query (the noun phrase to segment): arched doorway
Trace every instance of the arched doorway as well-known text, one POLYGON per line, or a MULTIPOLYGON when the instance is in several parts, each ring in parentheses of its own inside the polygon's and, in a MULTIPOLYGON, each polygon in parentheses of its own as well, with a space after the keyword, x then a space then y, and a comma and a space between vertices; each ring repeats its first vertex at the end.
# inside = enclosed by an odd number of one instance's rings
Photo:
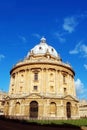
POLYGON ((32 101, 30 104, 30 118, 37 118, 38 116, 38 103, 36 101, 32 101))
POLYGON ((69 102, 67 102, 66 106, 67 118, 71 118, 71 103, 69 102))

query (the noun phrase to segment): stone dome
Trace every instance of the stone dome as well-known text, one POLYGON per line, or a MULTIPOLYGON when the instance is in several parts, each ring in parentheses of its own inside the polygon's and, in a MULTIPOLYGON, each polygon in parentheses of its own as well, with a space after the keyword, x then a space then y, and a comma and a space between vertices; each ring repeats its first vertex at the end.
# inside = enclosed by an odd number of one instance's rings
POLYGON ((41 38, 41 40, 39 44, 37 44, 34 48, 33 47, 29 53, 28 51, 27 57, 29 57, 31 53, 34 55, 38 56, 39 55, 44 55, 48 53, 50 55, 55 58, 60 59, 60 57, 56 50, 51 46, 50 46, 46 43, 46 39, 44 38, 45 37, 41 38))

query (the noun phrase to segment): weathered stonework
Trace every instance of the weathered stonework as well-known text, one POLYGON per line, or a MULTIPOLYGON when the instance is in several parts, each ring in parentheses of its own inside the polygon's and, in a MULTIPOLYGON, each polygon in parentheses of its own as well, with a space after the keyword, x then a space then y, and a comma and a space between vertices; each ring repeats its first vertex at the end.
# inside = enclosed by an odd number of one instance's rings
POLYGON ((4 111, 5 99, 7 97, 7 93, 2 91, 0 91, 0 115, 3 115, 4 113, 4 111))
POLYGON ((59 55, 53 47, 49 46, 48 45, 45 38, 42 38, 40 44, 39 44, 33 48, 24 60, 18 63, 11 69, 10 73, 11 77, 10 82, 9 95, 6 100, 5 107, 5 115, 14 116, 24 116, 28 118, 47 119, 65 119, 72 118, 74 119, 79 118, 79 110, 78 105, 79 101, 77 100, 76 95, 74 81, 74 76, 75 74, 71 66, 68 64, 63 63, 59 55))
POLYGON ((79 103, 79 113, 81 118, 87 118, 87 100, 81 100, 79 103))

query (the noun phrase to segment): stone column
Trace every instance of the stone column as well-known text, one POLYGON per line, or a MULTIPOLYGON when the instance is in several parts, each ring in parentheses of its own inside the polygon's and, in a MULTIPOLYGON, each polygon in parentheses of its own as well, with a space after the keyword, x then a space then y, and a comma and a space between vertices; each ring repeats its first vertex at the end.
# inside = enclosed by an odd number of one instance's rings
POLYGON ((68 81, 67 79, 67 94, 72 94, 72 86, 70 74, 68 74, 67 77, 68 81))
POLYGON ((24 92, 28 94, 29 94, 29 82, 28 84, 29 80, 29 74, 28 76, 29 70, 27 68, 25 71, 24 83, 24 87, 23 85, 24 88, 24 92))
POLYGON ((38 87, 41 87, 40 90, 41 95, 45 94, 44 93, 44 75, 43 68, 41 68, 41 73, 40 86, 38 87))
POLYGON ((57 70, 55 72, 55 92, 57 96, 58 94, 58 90, 59 86, 58 82, 59 78, 57 70))
POLYGON ((15 92, 16 94, 19 93, 19 88, 20 76, 19 78, 20 73, 18 72, 17 71, 16 79, 15 92))
POLYGON ((16 72, 15 75, 15 80, 14 89, 14 93, 16 93, 16 89, 18 86, 18 72, 16 72))
POLYGON ((42 70, 43 78, 42 86, 43 94, 44 95, 46 95, 46 69, 44 67, 42 70))
POLYGON ((59 91, 60 95, 63 95, 63 80, 61 71, 59 71, 59 91))
POLYGON ((40 102, 38 107, 39 109, 38 114, 38 118, 41 119, 43 119, 44 111, 44 105, 42 100, 41 104, 40 102))
POLYGON ((33 85, 33 78, 35 77, 32 76, 32 72, 30 68, 29 75, 29 79, 30 77, 29 84, 29 92, 32 93, 33 88, 32 83, 33 85))
POLYGON ((46 95, 48 95, 49 88, 49 84, 48 75, 49 73, 47 68, 46 70, 45 76, 46 86, 46 95))

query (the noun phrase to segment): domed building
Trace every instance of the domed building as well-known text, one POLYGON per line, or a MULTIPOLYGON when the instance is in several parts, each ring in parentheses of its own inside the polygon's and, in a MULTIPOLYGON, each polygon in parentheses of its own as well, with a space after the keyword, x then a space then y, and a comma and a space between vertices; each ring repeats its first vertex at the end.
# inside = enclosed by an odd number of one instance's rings
POLYGON ((41 42, 29 51, 26 57, 23 61, 19 62, 11 69, 10 74, 11 77, 10 82, 9 95, 6 99, 5 108, 5 115, 21 118, 25 118, 29 119, 33 118, 40 119, 66 119, 70 118, 74 119, 79 118, 79 108, 78 104, 79 102, 76 97, 76 95, 74 81, 75 72, 69 64, 63 63, 61 57, 53 47, 48 45, 45 38, 41 38, 41 42))

